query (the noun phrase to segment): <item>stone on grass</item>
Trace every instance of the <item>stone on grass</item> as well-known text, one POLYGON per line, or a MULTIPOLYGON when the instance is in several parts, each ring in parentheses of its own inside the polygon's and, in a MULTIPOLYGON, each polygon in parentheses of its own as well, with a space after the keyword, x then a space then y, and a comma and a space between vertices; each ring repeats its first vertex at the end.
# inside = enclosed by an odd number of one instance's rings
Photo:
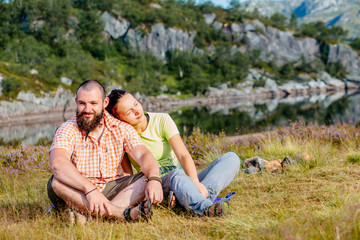
POLYGON ((61 83, 62 83, 69 86, 72 84, 72 80, 66 77, 61 77, 60 79, 61 83))
MULTIPOLYGON (((243 162, 245 166, 247 169, 253 167, 255 168, 257 172, 259 172, 263 169, 265 169, 266 164, 267 166, 268 161, 260 158, 258 157, 254 157, 246 159, 243 162)), ((248 170, 251 172, 248 172, 249 174, 253 172, 252 170, 248 170)))
POLYGON ((37 75, 39 72, 35 69, 31 69, 30 72, 31 75, 37 75))
POLYGON ((308 162, 312 159, 311 158, 308 153, 304 152, 302 152, 298 154, 294 157, 294 160, 297 162, 308 162))
POLYGON ((291 158, 287 156, 281 161, 281 165, 283 169, 287 168, 289 166, 296 164, 296 161, 291 158))
POLYGON ((281 172, 282 171, 282 167, 281 163, 282 161, 281 159, 277 159, 279 160, 269 161, 265 166, 266 171, 273 173, 281 172))

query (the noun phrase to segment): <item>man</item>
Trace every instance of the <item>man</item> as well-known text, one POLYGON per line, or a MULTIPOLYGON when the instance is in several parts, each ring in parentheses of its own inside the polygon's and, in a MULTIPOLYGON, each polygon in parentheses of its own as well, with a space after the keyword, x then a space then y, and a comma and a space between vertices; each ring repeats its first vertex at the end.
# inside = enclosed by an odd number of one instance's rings
POLYGON ((147 219, 151 217, 151 204, 161 203, 163 196, 160 174, 158 164, 152 155, 143 144, 134 128, 130 125, 114 118, 104 110, 110 100, 106 96, 104 86, 95 80, 89 80, 82 83, 77 90, 75 101, 77 106, 76 115, 60 126, 56 131, 50 151, 50 167, 53 174, 48 183, 48 194, 50 199, 57 208, 69 207, 78 211, 98 216, 114 217, 119 219, 134 220, 141 217, 147 219), (140 164, 143 173, 125 177, 121 164, 125 151, 140 164), (149 200, 141 204, 136 208, 129 208, 145 198, 149 200))

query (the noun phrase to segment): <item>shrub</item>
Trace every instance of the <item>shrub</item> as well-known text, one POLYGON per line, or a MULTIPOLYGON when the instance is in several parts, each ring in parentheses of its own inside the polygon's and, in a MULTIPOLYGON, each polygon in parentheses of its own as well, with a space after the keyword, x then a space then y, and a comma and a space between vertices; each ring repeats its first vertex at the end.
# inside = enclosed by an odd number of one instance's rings
POLYGON ((352 41, 350 45, 353 49, 358 50, 360 50, 360 38, 358 37, 356 38, 352 41))
POLYGON ((352 153, 348 155, 347 154, 346 160, 347 162, 355 164, 356 163, 360 163, 360 153, 352 153))
POLYGON ((24 86, 23 80, 20 79, 15 77, 10 77, 2 80, 1 84, 2 90, 2 92, 4 95, 14 99, 15 97, 16 99, 17 95, 19 92, 24 86))
POLYGON ((344 66, 340 60, 339 60, 335 62, 331 62, 326 65, 325 69, 330 75, 339 79, 345 79, 346 76, 348 72, 346 66, 344 66))
POLYGON ((10 61, 12 62, 30 65, 32 67, 39 64, 43 63, 46 58, 48 57, 50 50, 48 46, 37 41, 31 36, 19 41, 15 40, 8 44, 6 48, 0 58, 6 61, 10 61))

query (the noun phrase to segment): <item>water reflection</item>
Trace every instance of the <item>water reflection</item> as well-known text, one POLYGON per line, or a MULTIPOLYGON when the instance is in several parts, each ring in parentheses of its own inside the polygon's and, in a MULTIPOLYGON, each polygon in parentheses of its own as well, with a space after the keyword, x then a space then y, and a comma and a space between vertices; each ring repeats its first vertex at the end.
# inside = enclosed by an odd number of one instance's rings
POLYGON ((217 133, 222 130, 228 135, 235 135, 270 130, 279 126, 286 126, 290 123, 298 120, 323 124, 329 124, 341 122, 356 123, 360 121, 360 94, 356 94, 351 96, 335 95, 322 97, 315 102, 313 98, 300 101, 295 101, 283 99, 281 100, 272 100, 265 103, 246 104, 234 107, 228 107, 218 108, 216 112, 211 106, 205 106, 194 108, 183 108, 170 113, 177 124, 181 133, 186 135, 192 132, 194 127, 198 127, 204 132, 217 133))
MULTIPOLYGON (((343 93, 335 93, 330 95, 318 95, 307 98, 299 97, 280 99, 245 101, 238 101, 231 103, 221 103, 209 106, 201 106, 193 108, 182 108, 171 111, 170 114, 177 124, 182 135, 191 133, 194 127, 199 127, 204 132, 217 133, 223 129, 227 135, 245 134, 248 133, 270 130, 278 126, 286 126, 290 122, 300 120, 325 124, 341 122, 351 122, 356 123, 360 121, 360 93, 347 96, 343 93)), ((29 125, 15 126, 7 126, 0 129, 0 144, 17 144, 21 143, 33 145, 51 143, 53 135, 55 130, 62 120, 53 122, 29 125)))

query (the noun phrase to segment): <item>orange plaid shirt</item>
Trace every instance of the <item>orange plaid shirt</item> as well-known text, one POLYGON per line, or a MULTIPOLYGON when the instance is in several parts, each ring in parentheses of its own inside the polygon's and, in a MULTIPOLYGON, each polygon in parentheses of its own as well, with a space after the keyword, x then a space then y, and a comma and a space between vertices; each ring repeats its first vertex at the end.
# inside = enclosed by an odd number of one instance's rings
POLYGON ((74 116, 66 122, 61 125, 56 131, 50 151, 56 148, 64 149, 71 155, 70 160, 83 176, 87 177, 91 182, 97 186, 101 192, 104 188, 106 183, 112 180, 122 177, 124 174, 121 164, 124 154, 124 150, 129 153, 135 147, 143 144, 136 130, 130 125, 113 117, 106 111, 104 111, 104 116, 105 128, 102 136, 100 142, 90 133, 87 138, 79 129, 76 122, 76 116, 74 116))

